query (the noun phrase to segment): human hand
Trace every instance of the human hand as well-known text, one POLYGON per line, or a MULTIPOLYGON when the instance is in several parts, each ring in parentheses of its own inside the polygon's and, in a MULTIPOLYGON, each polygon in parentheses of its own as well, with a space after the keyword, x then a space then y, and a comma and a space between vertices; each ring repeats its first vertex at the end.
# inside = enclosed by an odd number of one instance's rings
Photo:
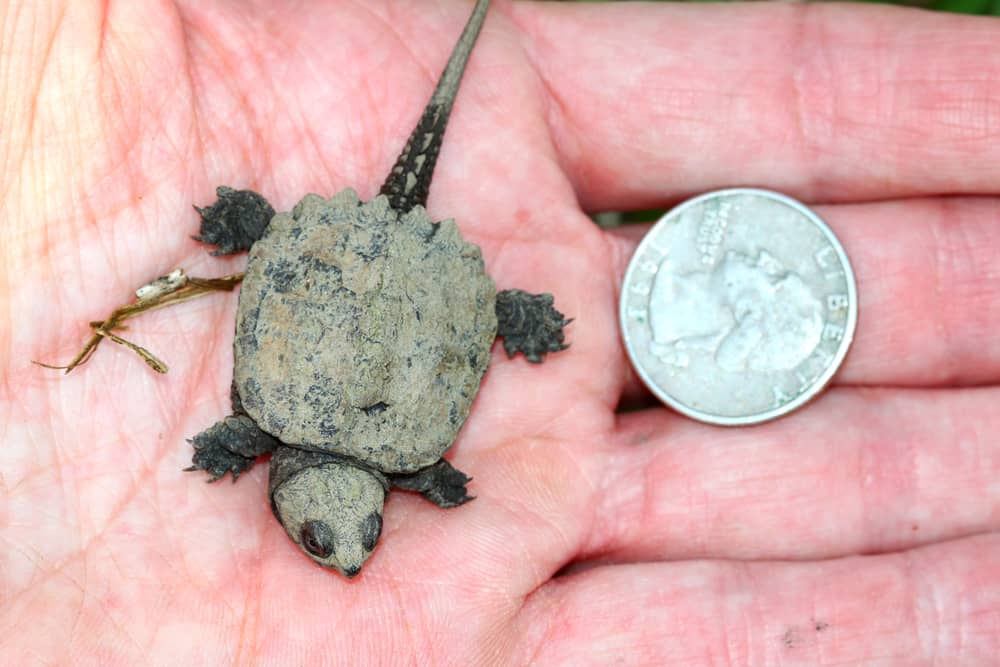
POLYGON ((56 2, 6 3, 2 14, 4 207, 0 285, 11 325, 0 333, 2 368, 0 655, 4 664, 391 664, 665 664, 730 663, 987 664, 1000 653, 1000 409, 1000 350, 992 324, 1000 320, 1000 49, 1000 23, 886 8, 794 5, 574 6, 499 3, 493 8, 464 80, 430 194, 432 217, 456 217, 465 237, 479 244, 497 286, 552 292, 573 323, 566 332, 572 347, 536 367, 497 348, 469 422, 448 457, 474 479, 474 502, 446 512, 409 493, 390 495, 380 548, 351 582, 313 565, 287 538, 267 507, 265 465, 231 485, 180 472, 192 455, 186 440, 227 413, 235 297, 217 295, 133 320, 128 333, 172 366, 168 376, 157 376, 131 354, 107 345, 88 365, 65 377, 29 364, 71 357, 87 330, 139 285, 180 265, 199 276, 238 272, 244 258, 214 259, 188 237, 198 230, 191 203, 210 203, 216 184, 255 188, 284 210, 309 191, 330 195, 349 185, 372 197, 416 119, 469 9, 468 3, 333 3, 56 2), (861 312, 855 346, 831 389, 806 409, 768 425, 736 429, 707 428, 653 404, 629 370, 616 324, 617 290, 641 229, 599 231, 582 211, 655 206, 709 189, 739 185, 770 187, 816 204, 847 247, 858 277, 861 312))

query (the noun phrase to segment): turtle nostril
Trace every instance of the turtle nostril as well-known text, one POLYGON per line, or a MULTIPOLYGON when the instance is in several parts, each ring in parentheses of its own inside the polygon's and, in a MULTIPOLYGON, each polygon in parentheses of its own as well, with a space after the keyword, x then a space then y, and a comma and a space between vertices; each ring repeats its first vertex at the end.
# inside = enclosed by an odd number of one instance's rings
POLYGON ((344 568, 344 574, 349 578, 353 578, 359 573, 361 568, 356 566, 351 568, 344 568))

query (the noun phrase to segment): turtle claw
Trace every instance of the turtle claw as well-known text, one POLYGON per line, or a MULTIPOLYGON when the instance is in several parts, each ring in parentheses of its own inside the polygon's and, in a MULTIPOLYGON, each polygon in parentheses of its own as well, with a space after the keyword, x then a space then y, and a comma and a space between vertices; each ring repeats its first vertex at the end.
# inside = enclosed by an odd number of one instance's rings
POLYGON ((216 192, 218 200, 209 207, 194 207, 201 219, 199 234, 191 237, 195 240, 217 247, 210 253, 214 256, 227 255, 247 250, 262 236, 275 212, 272 206, 259 194, 250 190, 238 190, 225 186, 219 186, 216 192))
POLYGON ((187 472, 203 470, 210 476, 206 481, 210 483, 216 482, 228 473, 232 474, 232 481, 235 483, 239 476, 253 465, 255 460, 232 452, 215 442, 199 448, 198 435, 196 438, 189 441, 195 449, 192 459, 192 465, 183 470, 187 472))
POLYGON ((203 470, 209 474, 209 483, 219 480, 228 473, 232 475, 233 482, 254 464, 255 457, 272 450, 275 443, 273 438, 259 429, 247 415, 237 415, 226 418, 188 440, 194 450, 192 465, 184 471, 203 470))
POLYGON ((504 338, 504 347, 509 357, 515 356, 517 352, 522 352, 528 361, 534 363, 541 363, 548 352, 557 352, 565 349, 569 346, 564 343, 564 328, 573 320, 565 318, 553 305, 554 300, 551 294, 533 294, 517 289, 503 290, 497 294, 496 311, 498 322, 497 336, 504 338))
POLYGON ((404 475, 396 475, 391 478, 391 483, 400 489, 418 492, 433 503, 443 508, 455 507, 474 499, 474 496, 469 496, 465 485, 472 479, 453 467, 445 459, 441 460, 412 474, 404 475))

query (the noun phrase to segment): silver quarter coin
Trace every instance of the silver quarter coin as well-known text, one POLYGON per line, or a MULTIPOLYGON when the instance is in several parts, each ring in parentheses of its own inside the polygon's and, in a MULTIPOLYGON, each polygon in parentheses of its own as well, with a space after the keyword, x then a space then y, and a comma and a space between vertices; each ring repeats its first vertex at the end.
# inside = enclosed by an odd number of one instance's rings
POLYGON ((857 317, 857 294, 853 273, 845 251, 829 227, 811 210, 789 197, 760 189, 731 189, 707 193, 685 202, 659 220, 641 242, 627 269, 620 299, 620 324, 627 351, 639 376, 661 401, 690 417, 713 424, 746 425, 773 419, 800 407, 822 390, 839 368, 853 339, 857 317))

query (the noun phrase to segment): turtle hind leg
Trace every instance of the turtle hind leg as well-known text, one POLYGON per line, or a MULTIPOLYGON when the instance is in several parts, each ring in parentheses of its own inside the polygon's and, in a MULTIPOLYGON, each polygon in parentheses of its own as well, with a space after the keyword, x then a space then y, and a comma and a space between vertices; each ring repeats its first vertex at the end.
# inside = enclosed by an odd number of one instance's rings
POLYGON ((443 508, 455 507, 473 499, 467 492, 465 485, 472 479, 453 467, 446 460, 442 459, 435 463, 411 474, 390 475, 390 481, 393 486, 405 490, 418 492, 430 501, 443 508))
POLYGON ((234 481, 253 465, 255 458, 272 451, 280 444, 278 440, 261 430, 251 418, 244 414, 236 414, 227 417, 189 440, 194 449, 192 464, 186 471, 205 470, 210 476, 209 482, 213 482, 230 473, 234 481))
POLYGON ((262 237, 275 211, 263 196, 251 190, 238 190, 225 186, 219 186, 216 191, 218 199, 214 204, 205 208, 195 207, 201 218, 199 234, 193 239, 218 247, 211 254, 216 256, 231 254, 247 250, 262 237))
POLYGON ((523 352, 527 360, 533 363, 541 363, 547 353, 560 351, 568 347, 564 342, 563 328, 573 320, 565 318, 553 305, 554 300, 551 294, 533 294, 517 289, 499 291, 496 301, 496 312, 498 323, 498 337, 504 338, 504 346, 508 356, 512 357, 518 352, 523 352))

